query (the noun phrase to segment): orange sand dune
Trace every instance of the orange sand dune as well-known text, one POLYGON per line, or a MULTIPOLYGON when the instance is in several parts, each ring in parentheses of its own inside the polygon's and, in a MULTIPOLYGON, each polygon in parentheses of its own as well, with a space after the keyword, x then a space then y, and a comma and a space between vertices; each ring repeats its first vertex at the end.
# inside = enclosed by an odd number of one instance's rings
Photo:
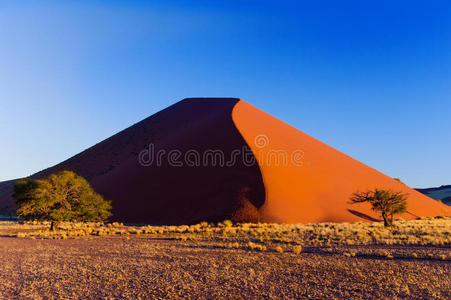
MULTIPOLYGON (((230 218, 239 221, 286 222, 288 223, 332 221, 340 222, 378 219, 367 205, 352 206, 346 203, 353 192, 375 187, 388 188, 409 193, 409 213, 402 216, 407 219, 423 216, 445 215, 447 207, 423 195, 326 145, 237 98, 186 98, 57 165, 33 175, 32 178, 41 178, 62 169, 71 170, 85 177, 97 192, 113 202, 113 220, 138 223, 167 224, 187 224, 206 220, 215 221, 230 218), (224 163, 201 162, 194 165, 187 165, 186 155, 193 152, 203 157, 208 151, 220 151, 224 163), (154 152, 153 164, 142 164, 139 159, 142 151, 148 149, 151 144, 154 152), (177 165, 168 161, 169 151, 178 150, 177 165), (281 154, 290 161, 277 165, 277 160, 281 154), (155 155, 162 151, 165 155, 159 164, 155 155), (235 158, 236 150, 241 154, 235 158)), ((12 197, 12 182, 0 183, 0 211, 14 209, 12 197)))
MULTIPOLYGON (((177 164, 171 164, 168 157, 170 151, 178 151, 183 155, 190 151, 197 153, 199 157, 209 151, 221 151, 224 162, 230 161, 233 150, 245 148, 252 153, 232 121, 232 110, 239 99, 231 98, 190 98, 181 101, 155 114, 57 165, 33 175, 32 178, 41 178, 59 170, 71 170, 85 177, 97 192, 113 202, 113 220, 137 223, 168 224, 184 224, 205 221, 215 221, 231 218, 238 212, 242 219, 250 217, 249 213, 243 211, 243 207, 250 207, 251 213, 264 203, 264 188, 258 164, 246 165, 239 159, 231 166, 223 166, 220 161, 189 166, 182 156, 175 160, 177 164), (150 165, 139 164, 139 154, 144 150, 148 150, 151 144, 153 148, 154 160, 150 165), (156 153, 163 153, 161 164, 157 163, 156 153)), ((6 198, 0 199, 0 207, 14 207, 10 192, 6 198)))
POLYGON ((332 221, 337 222, 347 222, 376 219, 377 215, 366 204, 352 205, 348 204, 348 199, 354 192, 378 187, 408 193, 408 212, 401 216, 406 219, 412 219, 421 216, 449 215, 448 207, 373 169, 298 130, 243 101, 239 101, 233 111, 233 119, 238 129, 250 146, 259 163, 262 174, 266 192, 265 203, 260 210, 262 220, 268 222, 279 222, 296 223, 332 221), (273 154, 281 151, 292 155, 285 166, 280 159, 278 166, 273 154))

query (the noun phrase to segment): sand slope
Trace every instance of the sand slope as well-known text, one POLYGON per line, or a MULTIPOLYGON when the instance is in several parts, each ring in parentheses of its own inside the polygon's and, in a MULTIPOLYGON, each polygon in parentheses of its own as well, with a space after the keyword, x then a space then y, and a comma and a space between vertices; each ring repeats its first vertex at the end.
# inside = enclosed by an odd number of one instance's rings
POLYGON ((379 218, 371 210, 368 205, 351 205, 347 203, 349 198, 355 191, 376 188, 382 188, 409 193, 408 208, 408 213, 401 216, 406 219, 411 219, 420 216, 432 216, 449 214, 447 207, 395 180, 359 162, 243 101, 234 106, 233 119, 239 130, 252 149, 260 165, 266 190, 266 198, 265 203, 261 210, 262 220, 269 222, 288 222, 286 223, 332 221, 336 222, 370 220, 379 218), (271 153, 283 151, 289 154, 295 153, 299 161, 295 159, 284 166, 279 159, 279 166, 271 153))

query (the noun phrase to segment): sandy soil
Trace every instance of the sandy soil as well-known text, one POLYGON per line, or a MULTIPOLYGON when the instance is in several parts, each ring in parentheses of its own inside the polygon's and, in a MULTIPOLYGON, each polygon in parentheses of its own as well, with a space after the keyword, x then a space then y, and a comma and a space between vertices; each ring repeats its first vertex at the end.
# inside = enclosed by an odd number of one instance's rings
POLYGON ((217 241, 185 241, 145 236, 107 236, 60 240, 17 238, 3 235, 0 239, 0 258, 2 265, 0 276, 0 298, 26 299, 53 298, 172 298, 296 298, 303 297, 326 298, 426 298, 447 299, 451 298, 450 261, 422 258, 421 252, 436 256, 450 251, 450 247, 406 246, 339 246, 332 249, 317 247, 305 248, 299 255, 292 252, 256 251, 223 248, 217 241), (389 249, 395 258, 388 258, 372 255, 374 249, 379 250, 389 249), (415 251, 421 258, 413 259, 410 254, 415 251), (353 251, 361 254, 352 257, 346 254, 353 251))

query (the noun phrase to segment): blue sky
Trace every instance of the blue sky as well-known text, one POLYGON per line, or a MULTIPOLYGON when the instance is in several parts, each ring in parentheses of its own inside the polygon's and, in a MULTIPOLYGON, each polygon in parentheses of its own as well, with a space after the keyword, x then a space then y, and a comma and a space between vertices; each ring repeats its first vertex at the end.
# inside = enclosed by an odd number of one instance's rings
POLYGON ((62 161, 96 143, 185 97, 202 96, 228 96, 241 98, 284 121, 359 160, 391 176, 400 178, 410 186, 423 187, 451 184, 451 4, 447 1, 106 1, 0 1, 0 180, 23 177, 62 161))

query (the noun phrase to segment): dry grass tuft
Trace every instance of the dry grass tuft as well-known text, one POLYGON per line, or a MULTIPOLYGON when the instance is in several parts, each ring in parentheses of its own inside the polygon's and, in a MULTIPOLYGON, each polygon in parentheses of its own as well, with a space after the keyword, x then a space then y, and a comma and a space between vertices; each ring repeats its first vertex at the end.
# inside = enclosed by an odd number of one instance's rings
POLYGON ((300 246, 295 246, 293 249, 293 253, 296 254, 300 254, 302 251, 302 247, 300 246))
POLYGON ((32 222, 26 222, 25 224, 11 223, 9 229, 14 228, 14 236, 21 238, 61 239, 85 237, 89 236, 130 235, 163 236, 182 241, 198 241, 215 240, 227 242, 236 242, 247 244, 246 248, 260 250, 260 244, 273 245, 284 245, 295 253, 298 245, 327 247, 343 245, 349 246, 370 245, 382 245, 393 246, 397 245, 428 246, 437 246, 442 247, 451 245, 451 217, 442 217, 440 218, 424 218, 420 220, 410 221, 401 220, 395 221, 393 227, 384 227, 382 223, 365 223, 361 222, 353 223, 285 224, 253 223, 233 223, 229 219, 217 224, 211 224, 204 222, 193 225, 169 226, 128 226, 118 222, 108 224, 96 223, 61 223, 56 231, 48 231, 48 223, 32 222))
POLYGON ((279 253, 283 253, 284 251, 282 247, 278 246, 275 248, 275 251, 279 253))

